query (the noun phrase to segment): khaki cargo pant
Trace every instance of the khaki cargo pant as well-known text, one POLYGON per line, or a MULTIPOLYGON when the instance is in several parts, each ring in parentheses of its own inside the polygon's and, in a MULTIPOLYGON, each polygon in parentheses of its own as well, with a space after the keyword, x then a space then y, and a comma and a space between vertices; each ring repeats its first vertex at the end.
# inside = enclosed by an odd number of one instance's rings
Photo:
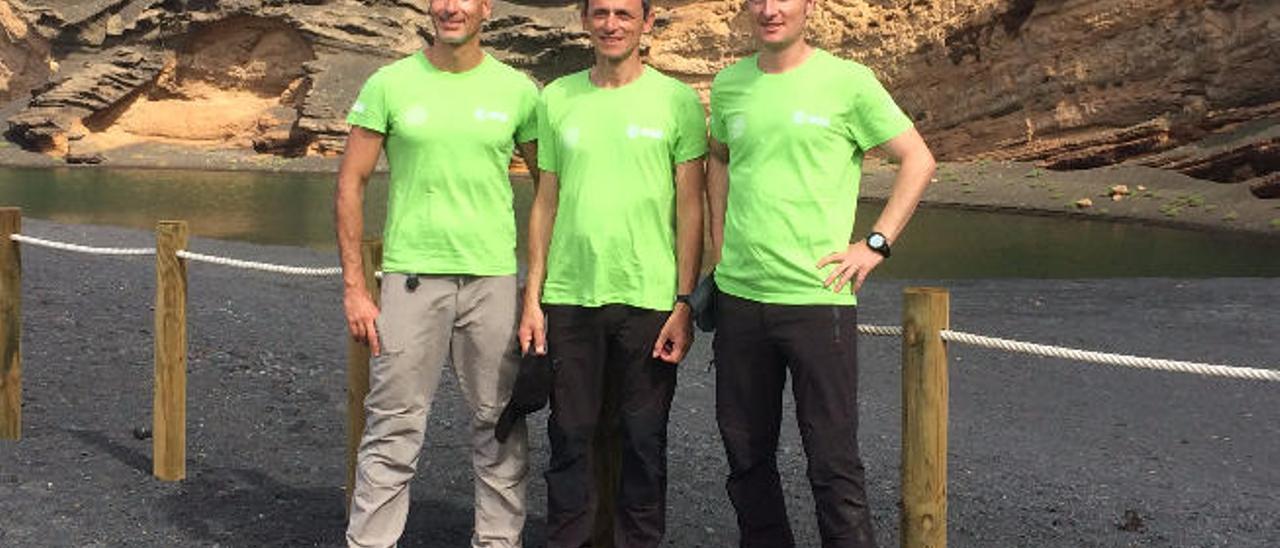
POLYGON ((383 279, 380 316, 377 321, 382 353, 370 362, 370 391, 365 401, 367 420, 359 451, 356 478, 346 538, 350 547, 393 547, 404 530, 410 500, 409 485, 417 469, 427 419, 445 361, 450 362, 473 413, 471 441, 475 484, 475 524, 472 547, 519 547, 524 523, 528 465, 528 434, 522 420, 503 445, 494 438, 494 426, 508 400, 518 367, 515 345, 517 283, 514 276, 419 276, 420 285, 410 292, 404 274, 387 273, 383 279))

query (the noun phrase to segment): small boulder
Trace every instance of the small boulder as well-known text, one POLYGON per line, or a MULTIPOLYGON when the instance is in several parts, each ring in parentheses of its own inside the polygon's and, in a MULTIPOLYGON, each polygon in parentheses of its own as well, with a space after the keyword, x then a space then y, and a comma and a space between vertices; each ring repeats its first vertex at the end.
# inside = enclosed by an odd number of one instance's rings
POLYGON ((64 158, 67 164, 87 164, 91 165, 103 163, 107 159, 100 151, 92 150, 79 151, 73 150, 68 152, 64 158))
POLYGON ((1074 204, 1077 209, 1085 209, 1090 208, 1094 205, 1092 199, 1088 198, 1084 198, 1077 200, 1074 204))
POLYGON ((1250 181, 1249 186, 1251 192, 1255 197, 1263 199, 1276 199, 1280 198, 1280 172, 1274 172, 1250 181))

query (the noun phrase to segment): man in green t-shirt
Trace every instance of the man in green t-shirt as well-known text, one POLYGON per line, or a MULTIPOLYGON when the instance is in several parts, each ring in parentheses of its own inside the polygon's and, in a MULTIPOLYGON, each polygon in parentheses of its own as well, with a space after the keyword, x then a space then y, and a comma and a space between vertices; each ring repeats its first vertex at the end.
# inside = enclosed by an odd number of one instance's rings
POLYGON ((432 0, 429 11, 436 30, 435 41, 424 50, 383 67, 367 80, 347 118, 352 127, 340 170, 335 210, 344 284, 344 307, 351 336, 371 346, 370 391, 364 402, 367 419, 359 450, 346 539, 351 547, 393 547, 403 532, 410 499, 408 485, 415 474, 431 404, 445 362, 451 363, 471 410, 472 463, 475 474, 475 521, 472 547, 521 547, 527 480, 527 433, 521 420, 504 444, 495 439, 494 426, 509 397, 516 371, 515 328, 517 322, 516 233, 508 165, 516 145, 529 166, 536 166, 536 86, 528 77, 490 57, 479 46, 479 28, 491 12, 490 0, 432 0), (365 286, 359 245, 363 230, 362 206, 365 187, 383 150, 391 171, 384 239, 380 310, 365 286))
POLYGON ((889 247, 907 223, 932 175, 935 162, 920 136, 869 69, 808 45, 802 36, 815 0, 747 0, 746 5, 759 46, 758 52, 726 68, 714 79, 711 92, 711 139, 708 177, 713 253, 717 258, 717 331, 713 346, 716 366, 717 419, 730 466, 727 489, 738 516, 741 547, 794 547, 776 457, 784 386, 790 372, 797 419, 808 462, 808 470, 823 547, 868 547, 875 546, 857 441, 856 301, 854 294, 871 271, 889 255, 889 247), (900 162, 891 198, 868 236, 851 242, 863 154, 876 147, 900 162))
POLYGON ((538 114, 541 176, 530 217, 529 268, 519 339, 523 350, 550 354, 556 369, 549 425, 551 455, 548 472, 548 547, 590 546, 593 528, 612 529, 615 547, 658 547, 665 532, 666 426, 676 380, 676 366, 692 343, 691 318, 687 297, 694 284, 701 256, 702 198, 704 194, 705 116, 695 91, 643 64, 639 54, 640 38, 655 22, 646 0, 590 0, 582 5, 582 21, 595 49, 594 67, 556 80, 544 88, 538 114), (598 430, 621 437, 621 478, 601 473, 619 488, 611 524, 594 524, 598 501, 592 472, 615 455, 592 456, 592 444, 598 430))

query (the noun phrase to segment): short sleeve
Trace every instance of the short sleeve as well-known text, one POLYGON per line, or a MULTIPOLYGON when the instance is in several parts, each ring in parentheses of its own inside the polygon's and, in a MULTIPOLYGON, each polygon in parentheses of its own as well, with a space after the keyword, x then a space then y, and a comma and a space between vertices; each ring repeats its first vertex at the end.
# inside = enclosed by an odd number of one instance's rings
POLYGON ((362 127, 385 135, 388 131, 389 125, 383 80, 383 71, 376 72, 366 81, 357 98, 350 108, 347 118, 347 122, 352 125, 362 127))
POLYGON ((711 88, 709 105, 710 109, 709 124, 710 136, 721 143, 727 143, 727 139, 725 123, 723 115, 723 106, 720 95, 718 92, 718 81, 714 81, 711 88))
POLYGON ((706 115, 695 91, 685 85, 680 84, 681 88, 675 95, 676 136, 673 141, 672 152, 675 163, 680 163, 695 159, 706 154, 707 150, 706 129, 706 115))
POLYGON ((901 134, 912 126, 912 122, 896 103, 870 69, 859 66, 855 76, 852 114, 850 129, 855 143, 863 150, 869 150, 901 134))
POLYGON ((546 172, 559 173, 559 169, 557 165, 559 153, 559 143, 548 112, 548 93, 545 88, 537 101, 534 116, 537 129, 538 149, 538 165, 539 169, 546 172))
POLYGON ((526 143, 537 139, 539 131, 538 105, 539 101, 538 91, 535 85, 530 81, 523 86, 520 101, 520 114, 519 123, 516 128, 515 137, 515 143, 526 143))

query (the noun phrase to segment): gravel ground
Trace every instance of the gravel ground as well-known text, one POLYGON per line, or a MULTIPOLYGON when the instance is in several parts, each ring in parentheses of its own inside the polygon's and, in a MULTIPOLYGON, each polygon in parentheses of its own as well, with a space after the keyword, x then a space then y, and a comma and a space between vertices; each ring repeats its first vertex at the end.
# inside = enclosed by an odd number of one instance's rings
MULTIPOLYGON (((147 258, 102 258, 24 247, 24 439, 0 444, 0 546, 335 546, 341 543, 345 387, 344 340, 337 279, 288 278, 200 264, 190 267, 189 327, 188 480, 170 484, 150 478, 150 440, 137 439, 134 429, 150 426, 153 269, 147 258)), ((951 547, 1280 546, 1280 414, 1275 385, 1097 366, 952 345, 949 539, 951 547)), ((898 324, 903 286, 926 284, 951 288, 954 329, 1078 347, 1189 360, 1265 366, 1280 366, 1280 284, 1273 279, 1056 280, 874 281, 864 290, 861 318, 865 323, 898 324)), ((736 532, 722 485, 726 467, 714 424, 712 374, 708 371, 710 337, 702 336, 683 367, 670 429, 669 546, 732 546, 736 532)), ((471 517, 465 405, 448 374, 430 423, 421 474, 413 486, 413 506, 403 547, 455 547, 467 544, 471 517)), ((896 339, 862 338, 862 443, 877 534, 882 546, 897 546, 900 389, 896 339)), ((788 416, 780 459, 800 545, 818 546, 797 431, 788 416)), ((97 245, 151 246, 150 233, 113 228, 60 225, 26 219, 25 233, 97 245)), ((328 265, 333 255, 309 250, 194 239, 192 250, 291 264, 328 265)), ((527 545, 541 546, 546 486, 539 475, 532 484, 527 545)), ((534 470, 545 469, 547 446, 543 413, 534 417, 534 470)))

